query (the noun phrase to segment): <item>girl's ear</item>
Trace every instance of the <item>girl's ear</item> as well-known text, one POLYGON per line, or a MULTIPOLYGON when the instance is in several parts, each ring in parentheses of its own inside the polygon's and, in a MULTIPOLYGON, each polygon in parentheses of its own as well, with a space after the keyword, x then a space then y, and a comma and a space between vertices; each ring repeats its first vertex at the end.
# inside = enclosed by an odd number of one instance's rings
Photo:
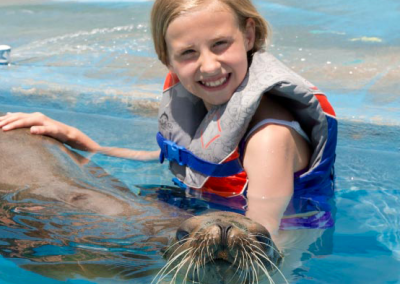
POLYGON ((254 19, 250 18, 249 17, 246 21, 245 33, 244 34, 245 37, 246 51, 249 51, 253 49, 255 40, 255 23, 254 19))

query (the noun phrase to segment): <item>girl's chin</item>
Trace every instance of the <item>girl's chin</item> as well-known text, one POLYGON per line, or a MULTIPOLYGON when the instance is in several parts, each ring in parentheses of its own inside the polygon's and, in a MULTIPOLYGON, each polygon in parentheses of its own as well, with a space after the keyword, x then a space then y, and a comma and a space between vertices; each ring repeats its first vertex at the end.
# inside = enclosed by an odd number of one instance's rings
POLYGON ((214 100, 216 99, 212 100, 205 100, 203 99, 205 105, 208 110, 212 108, 210 107, 222 105, 228 102, 230 98, 230 97, 226 99, 214 100))

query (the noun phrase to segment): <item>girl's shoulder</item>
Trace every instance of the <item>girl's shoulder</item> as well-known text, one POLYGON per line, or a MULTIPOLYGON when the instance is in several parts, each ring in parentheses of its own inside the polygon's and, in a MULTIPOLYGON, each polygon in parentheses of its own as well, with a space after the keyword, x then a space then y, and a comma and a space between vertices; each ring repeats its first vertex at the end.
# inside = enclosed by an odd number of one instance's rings
POLYGON ((273 148, 274 147, 280 147, 286 145, 285 147, 292 148, 294 152, 295 166, 296 171, 307 167, 311 152, 310 153, 309 139, 291 112, 287 109, 278 101, 266 94, 262 99, 258 108, 250 123, 245 136, 244 145, 247 145, 250 140, 254 139, 257 143, 250 143, 256 148, 254 152, 258 152, 259 150, 264 148, 266 143, 273 148))
POLYGON ((263 97, 250 123, 249 128, 250 129, 256 125, 260 122, 267 119, 271 119, 287 121, 293 121, 294 117, 291 112, 287 109, 278 101, 272 97, 267 93, 263 97))

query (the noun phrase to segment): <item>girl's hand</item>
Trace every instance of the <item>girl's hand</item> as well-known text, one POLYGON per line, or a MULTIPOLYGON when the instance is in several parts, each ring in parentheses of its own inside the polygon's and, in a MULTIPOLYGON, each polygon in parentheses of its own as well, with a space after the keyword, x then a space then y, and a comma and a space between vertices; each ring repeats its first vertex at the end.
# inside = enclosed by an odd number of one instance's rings
POLYGON ((38 112, 33 113, 8 113, 4 116, 0 116, 0 127, 3 131, 7 131, 20 128, 30 128, 30 132, 33 134, 39 134, 49 136, 61 141, 62 142, 66 142, 67 139, 66 134, 67 131, 65 127, 59 123, 38 112))
POLYGON ((8 113, 4 116, 0 116, 0 127, 3 131, 7 131, 20 128, 30 128, 31 134, 50 136, 79 150, 92 151, 96 151, 99 149, 99 145, 83 133, 77 129, 52 119, 38 112, 33 113, 8 113))

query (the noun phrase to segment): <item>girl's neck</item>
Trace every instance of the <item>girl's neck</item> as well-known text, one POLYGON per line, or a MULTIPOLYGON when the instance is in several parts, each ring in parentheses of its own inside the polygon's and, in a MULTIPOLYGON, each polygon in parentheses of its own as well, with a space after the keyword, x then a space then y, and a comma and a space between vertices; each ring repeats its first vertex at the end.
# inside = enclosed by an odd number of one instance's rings
POLYGON ((208 103, 203 100, 203 102, 208 112, 213 106, 213 105, 208 103))

